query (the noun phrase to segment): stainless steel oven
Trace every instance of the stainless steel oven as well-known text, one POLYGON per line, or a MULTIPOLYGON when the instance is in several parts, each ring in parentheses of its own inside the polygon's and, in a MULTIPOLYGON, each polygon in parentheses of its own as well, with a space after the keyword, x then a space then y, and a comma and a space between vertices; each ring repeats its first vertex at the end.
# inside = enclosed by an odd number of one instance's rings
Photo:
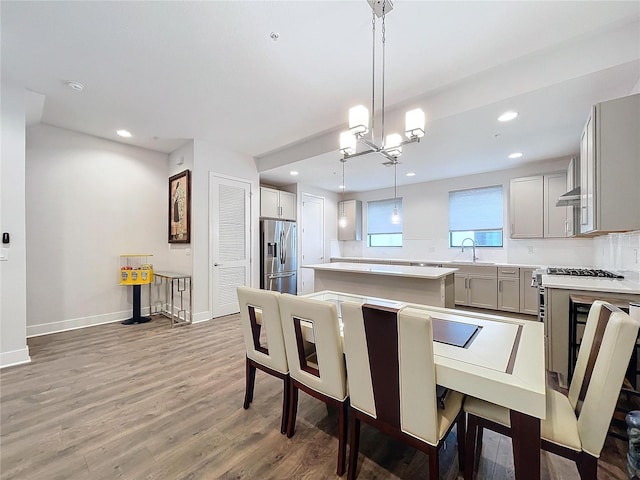
POLYGON ((546 273, 546 269, 535 269, 532 274, 531 287, 537 288, 538 308, 538 317, 539 321, 544 322, 546 315, 546 304, 545 289, 542 284, 542 275, 546 273))

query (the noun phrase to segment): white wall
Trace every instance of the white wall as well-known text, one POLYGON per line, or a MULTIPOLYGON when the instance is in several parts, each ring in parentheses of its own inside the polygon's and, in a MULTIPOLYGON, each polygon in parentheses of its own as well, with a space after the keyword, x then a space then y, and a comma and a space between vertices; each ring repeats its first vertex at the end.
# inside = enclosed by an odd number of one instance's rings
MULTIPOLYGON (((504 206, 504 248, 477 248, 478 261, 503 262, 532 265, 593 265, 592 239, 522 239, 514 240, 509 238, 509 212, 508 207, 510 179, 525 176, 566 170, 570 158, 556 160, 526 164, 518 168, 398 187, 398 196, 403 198, 403 247, 393 248, 371 248, 366 246, 366 239, 361 242, 340 242, 342 256, 373 257, 426 260, 471 260, 469 248, 463 254, 460 248, 448 248, 448 191, 503 184, 504 206)), ((363 200, 363 232, 366 232, 366 201, 393 198, 393 188, 347 196, 363 200)))
POLYGON ((211 142, 202 140, 194 140, 194 164, 192 180, 192 237, 193 287, 194 321, 201 321, 211 318, 212 307, 209 303, 210 280, 209 275, 209 172, 219 175, 252 182, 251 217, 252 286, 259 286, 259 180, 255 162, 251 156, 223 150, 220 146, 211 142))
POLYGON ((640 273, 640 231, 611 234, 594 238, 594 266, 600 268, 624 272, 634 271, 640 273))
MULTIPOLYGON (((132 313, 132 288, 119 286, 120 253, 149 253, 154 255, 150 259, 157 271, 171 268, 167 247, 168 155, 41 124, 28 128, 26 156, 27 298, 27 335, 35 335, 129 318, 132 313)), ((147 305, 147 289, 143 287, 142 306, 147 305)))
POLYGON ((25 221, 25 132, 24 89, 6 84, 3 80, 0 92, 1 102, 0 197, 0 231, 10 233, 10 245, 0 245, 7 260, 0 263, 0 367, 29 362, 30 358, 26 340, 26 244, 25 221))
MULTIPOLYGON (((191 244, 174 243, 169 245, 169 254, 171 267, 171 271, 191 275, 193 271, 193 267, 191 251, 191 244)), ((169 155, 169 165, 168 176, 172 176, 188 169, 193 175, 194 157, 194 142, 191 140, 184 145, 169 155)))

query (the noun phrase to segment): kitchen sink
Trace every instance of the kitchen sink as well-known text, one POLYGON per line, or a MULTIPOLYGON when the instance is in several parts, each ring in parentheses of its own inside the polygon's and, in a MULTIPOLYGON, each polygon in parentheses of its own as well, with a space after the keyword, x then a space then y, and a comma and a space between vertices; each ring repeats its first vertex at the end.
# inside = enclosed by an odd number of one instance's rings
POLYGON ((466 265, 490 266, 492 266, 496 264, 493 262, 488 262, 474 261, 476 262, 468 261, 460 261, 454 260, 452 261, 442 262, 443 265, 451 265, 455 264, 466 265))

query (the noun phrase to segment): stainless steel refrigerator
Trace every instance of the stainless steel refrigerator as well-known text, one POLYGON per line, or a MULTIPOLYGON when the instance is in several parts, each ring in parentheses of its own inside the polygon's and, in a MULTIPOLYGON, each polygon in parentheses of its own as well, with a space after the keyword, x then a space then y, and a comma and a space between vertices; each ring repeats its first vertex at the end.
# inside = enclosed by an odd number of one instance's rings
POLYGON ((261 266, 261 281, 260 288, 277 291, 284 293, 297 294, 297 252, 296 225, 295 221, 275 220, 268 220, 260 220, 261 266))

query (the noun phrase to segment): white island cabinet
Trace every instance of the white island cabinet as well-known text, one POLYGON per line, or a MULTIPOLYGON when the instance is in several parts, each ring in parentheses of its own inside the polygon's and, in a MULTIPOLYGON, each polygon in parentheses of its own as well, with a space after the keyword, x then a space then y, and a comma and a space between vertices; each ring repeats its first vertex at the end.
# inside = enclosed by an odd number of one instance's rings
POLYGON ((426 267, 397 265, 388 265, 357 263, 325 263, 327 264, 307 265, 300 267, 314 269, 314 291, 331 290, 372 297, 382 297, 404 302, 419 303, 442 307, 452 308, 455 304, 454 295, 454 274, 457 269, 453 268, 426 267))

